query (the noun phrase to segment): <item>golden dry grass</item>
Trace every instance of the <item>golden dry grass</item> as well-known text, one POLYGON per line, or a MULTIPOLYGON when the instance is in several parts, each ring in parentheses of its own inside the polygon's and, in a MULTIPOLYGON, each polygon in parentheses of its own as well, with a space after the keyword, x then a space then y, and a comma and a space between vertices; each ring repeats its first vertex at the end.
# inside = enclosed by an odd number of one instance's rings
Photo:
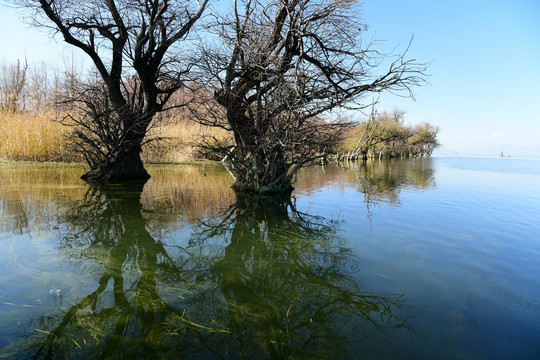
MULTIPOLYGON (((68 162, 79 162, 83 160, 70 153, 66 137, 71 129, 53 120, 58 117, 52 111, 36 114, 21 112, 0 112, 0 160, 7 161, 34 161, 45 162, 49 161, 68 162)), ((227 132, 221 129, 206 127, 194 122, 186 120, 177 121, 173 119, 166 124, 155 128, 150 131, 149 136, 158 137, 162 139, 151 143, 143 148, 142 160, 148 163, 175 163, 200 159, 200 155, 194 144, 202 135, 213 136, 219 139, 227 138, 227 132)))
POLYGON ((214 137, 221 140, 225 139, 228 135, 226 131, 220 128, 207 127, 189 120, 184 120, 174 121, 174 119, 170 123, 154 128, 149 132, 149 136, 162 138, 161 140, 151 143, 144 147, 142 155, 143 161, 147 163, 177 163, 181 162, 201 159, 201 155, 195 143, 203 136, 207 136, 214 137))
POLYGON ((21 113, 23 112, 12 113, 0 112, 0 159, 4 160, 19 161, 72 161, 73 157, 69 155, 66 142, 64 135, 68 133, 69 129, 56 122, 52 121, 53 114, 48 112, 39 114, 21 113))

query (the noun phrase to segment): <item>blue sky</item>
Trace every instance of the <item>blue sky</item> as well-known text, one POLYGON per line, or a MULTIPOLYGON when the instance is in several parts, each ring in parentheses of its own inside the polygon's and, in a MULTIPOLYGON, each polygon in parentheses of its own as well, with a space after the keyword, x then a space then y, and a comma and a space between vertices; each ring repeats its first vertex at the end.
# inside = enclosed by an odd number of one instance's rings
POLYGON ((470 152, 496 145, 527 145, 540 144, 540 12, 540 2, 536 0, 491 1, 473 0, 431 1, 366 0, 364 4, 364 16, 377 38, 387 40, 388 45, 406 44, 411 35, 415 36, 409 55, 421 61, 431 61, 429 85, 415 90, 417 102, 386 95, 380 105, 382 108, 401 107, 407 111, 406 120, 414 123, 426 121, 441 126, 440 140, 446 146, 459 152, 470 152))
MULTIPOLYGON (((433 62, 428 71, 431 75, 428 80, 430 84, 415 90, 416 101, 387 94, 382 96, 378 109, 382 111, 399 108, 406 111, 405 121, 412 123, 427 122, 441 126, 439 137, 444 146, 462 153, 471 153, 492 146, 497 146, 504 150, 504 145, 540 145, 540 0, 500 0, 465 0, 443 1, 421 0, 365 0, 363 14, 371 35, 381 42, 377 45, 383 50, 404 49, 414 34, 414 40, 408 55, 422 62, 433 62)), ((71 54, 71 50, 56 40, 36 29, 29 29, 14 10, 0 5, 0 58, 10 61, 27 56, 30 63, 43 59, 53 64, 63 63, 62 57, 71 54)))

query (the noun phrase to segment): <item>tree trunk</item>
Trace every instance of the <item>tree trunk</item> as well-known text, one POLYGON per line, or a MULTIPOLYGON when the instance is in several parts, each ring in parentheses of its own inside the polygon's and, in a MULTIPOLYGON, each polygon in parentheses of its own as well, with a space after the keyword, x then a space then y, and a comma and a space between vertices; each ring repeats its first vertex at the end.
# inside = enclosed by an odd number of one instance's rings
POLYGON ((288 173, 291 165, 287 160, 287 155, 280 145, 268 140, 264 136, 260 134, 260 129, 255 126, 249 119, 239 115, 240 111, 233 112, 231 111, 229 115, 229 122, 234 125, 234 133, 236 145, 234 154, 230 162, 235 178, 235 182, 232 187, 237 192, 268 194, 281 194, 286 193, 290 194, 293 190, 291 174, 288 173))
POLYGON ((293 191, 291 174, 289 174, 290 164, 287 163, 285 154, 276 149, 269 154, 259 151, 251 152, 245 149, 238 149, 237 156, 242 153, 241 160, 242 166, 235 166, 235 182, 232 186, 234 190, 241 192, 248 192, 264 194, 270 194, 289 193, 293 191))
POLYGON ((100 164, 86 173, 81 177, 82 179, 90 182, 109 183, 115 183, 127 181, 145 182, 151 177, 145 169, 140 155, 141 153, 141 145, 122 150, 110 161, 100 164))

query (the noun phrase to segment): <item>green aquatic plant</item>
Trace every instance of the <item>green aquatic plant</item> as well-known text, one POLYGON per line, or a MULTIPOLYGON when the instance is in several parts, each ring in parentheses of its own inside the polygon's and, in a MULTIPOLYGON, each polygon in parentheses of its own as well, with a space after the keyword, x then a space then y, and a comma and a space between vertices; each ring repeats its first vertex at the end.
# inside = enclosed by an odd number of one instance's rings
MULTIPOLYGON (((186 239, 162 237, 147 230, 148 219, 143 214, 141 203, 142 186, 116 187, 89 187, 85 196, 73 207, 63 232, 55 244, 72 266, 79 264, 86 274, 94 279, 93 285, 82 288, 48 310, 43 309, 25 325, 26 333, 15 354, 22 357, 49 358, 118 358, 147 356, 164 357, 201 357, 266 358, 320 358, 339 357, 375 335, 391 340, 405 335, 408 330, 407 318, 399 314, 406 303, 401 295, 374 295, 361 287, 355 276, 358 260, 338 235, 340 222, 296 211, 293 199, 286 197, 240 197, 216 218, 200 221, 186 239)), ((56 286, 50 290, 55 297, 63 293, 56 286)))

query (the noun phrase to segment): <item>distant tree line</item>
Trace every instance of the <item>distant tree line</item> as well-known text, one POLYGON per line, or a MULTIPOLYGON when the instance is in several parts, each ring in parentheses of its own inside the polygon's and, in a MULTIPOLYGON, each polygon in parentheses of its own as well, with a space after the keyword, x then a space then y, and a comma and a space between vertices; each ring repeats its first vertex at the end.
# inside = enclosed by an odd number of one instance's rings
POLYGON ((5 113, 29 112, 38 113, 62 108, 61 99, 65 98, 78 91, 78 85, 83 80, 84 72, 81 65, 76 63, 74 57, 63 59, 64 63, 60 66, 53 66, 45 62, 29 63, 25 58, 10 62, 5 59, 0 59, 0 110, 5 113))
POLYGON ((339 160, 353 160, 373 158, 386 158, 405 157, 430 156, 435 148, 440 145, 437 139, 439 131, 439 127, 428 123, 421 123, 413 126, 404 124, 404 118, 405 112, 401 110, 395 110, 391 112, 372 113, 368 120, 356 126, 349 131, 341 146, 337 149, 339 160), (339 153, 341 149, 341 156, 339 153))

